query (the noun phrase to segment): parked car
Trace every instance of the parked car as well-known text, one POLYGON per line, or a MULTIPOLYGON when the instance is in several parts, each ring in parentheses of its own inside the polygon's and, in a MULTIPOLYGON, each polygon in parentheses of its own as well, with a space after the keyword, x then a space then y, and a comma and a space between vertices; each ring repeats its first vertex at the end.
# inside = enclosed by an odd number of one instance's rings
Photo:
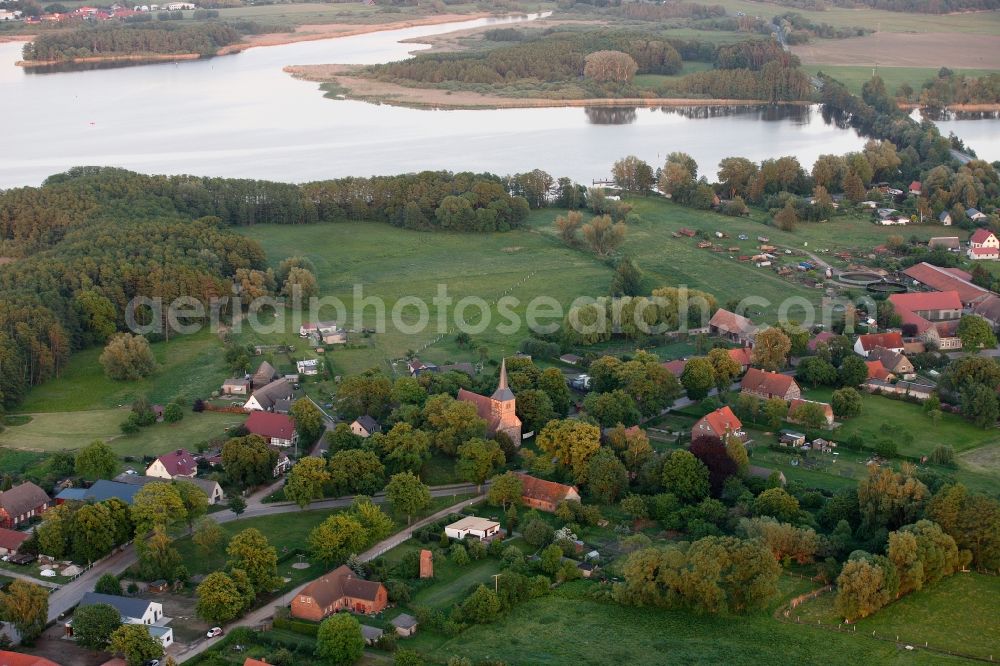
POLYGON ((224 633, 221 627, 212 627, 207 633, 207 638, 211 638, 220 636, 224 633))

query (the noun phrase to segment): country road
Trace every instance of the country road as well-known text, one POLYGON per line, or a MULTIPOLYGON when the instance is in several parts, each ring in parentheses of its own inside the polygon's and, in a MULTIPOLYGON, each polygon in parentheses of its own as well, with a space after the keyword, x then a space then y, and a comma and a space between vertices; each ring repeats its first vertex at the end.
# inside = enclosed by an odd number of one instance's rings
MULTIPOLYGON (((130 546, 98 563, 79 577, 53 591, 49 598, 49 621, 55 621, 77 604, 84 593, 92 591, 97 578, 106 573, 121 574, 137 560, 134 545, 130 546)), ((250 518, 302 511, 296 504, 289 502, 266 504, 248 503, 247 509, 239 516, 228 510, 210 514, 218 523, 223 523, 250 518)), ((459 484, 453 485, 431 487, 431 497, 445 497, 462 494, 478 493, 480 489, 473 484, 459 484)), ((349 507, 355 497, 348 496, 312 502, 305 510, 317 510, 349 507)), ((386 502, 385 493, 377 493, 372 497, 373 503, 380 504, 386 502)))
MULTIPOLYGON (((413 532, 423 526, 464 508, 483 499, 486 496, 481 494, 454 504, 412 524, 401 531, 376 544, 358 556, 362 562, 370 561, 388 550, 397 546, 410 538, 413 532)), ((296 595, 309 583, 305 583, 241 618, 224 626, 226 632, 241 626, 254 627, 273 616, 275 608, 289 605, 296 595)), ((179 662, 183 662, 200 654, 214 645, 218 639, 202 639, 184 651, 172 655, 179 662)), ((321 575, 325 571, 317 571, 317 577, 321 575)), ((476 486, 471 486, 473 493, 476 486)))

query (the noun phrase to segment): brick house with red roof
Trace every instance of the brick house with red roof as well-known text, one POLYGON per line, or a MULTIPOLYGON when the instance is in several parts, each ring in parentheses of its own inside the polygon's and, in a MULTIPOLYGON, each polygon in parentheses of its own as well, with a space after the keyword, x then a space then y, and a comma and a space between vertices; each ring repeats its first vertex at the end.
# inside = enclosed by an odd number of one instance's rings
POLYGON ((889 333, 867 334, 859 335, 853 347, 855 352, 859 355, 867 358, 870 352, 877 347, 880 347, 901 353, 904 349, 904 345, 902 334, 898 332, 891 332, 889 333))
POLYGON ((178 449, 172 452, 160 456, 146 469, 146 475, 171 480, 175 478, 194 478, 197 473, 197 463, 194 455, 184 449, 178 449))
POLYGON ((745 373, 751 365, 752 359, 752 347, 743 347, 741 348, 728 349, 727 352, 730 358, 739 364, 741 368, 741 373, 745 373))
POLYGON ((990 297, 991 292, 971 282, 971 274, 960 269, 939 267, 925 262, 921 262, 903 270, 903 274, 931 290, 940 292, 949 291, 956 291, 964 307, 970 307, 986 300, 990 297))
MULTIPOLYGON (((907 293, 890 295, 889 299, 904 324, 911 324, 916 328, 917 336, 927 344, 938 349, 961 349, 961 341, 957 336, 957 328, 964 308, 957 291, 945 291, 943 292, 907 293)), ((891 349, 888 345, 876 345, 891 349)), ((892 350, 902 352, 901 348, 892 350)))
POLYGON ((484 396, 464 389, 460 389, 457 396, 457 400, 474 404, 479 417, 485 420, 487 424, 487 433, 492 437, 501 432, 506 434, 516 446, 520 446, 522 439, 522 422, 516 414, 516 399, 508 385, 505 360, 501 364, 499 380, 497 390, 490 396, 484 396))
POLYGON ((560 502, 568 500, 580 501, 580 495, 577 487, 544 480, 522 473, 516 473, 522 482, 522 501, 527 507, 553 513, 560 502))
POLYGON ((865 361, 868 371, 867 379, 871 380, 872 379, 884 381, 889 381, 894 376, 883 364, 880 360, 874 360, 872 361, 865 361))
POLYGON ((298 437, 293 419, 287 415, 276 413, 260 411, 253 411, 243 426, 251 433, 263 437, 271 446, 290 447, 297 443, 298 437))
POLYGON ((778 398, 788 401, 801 398, 801 389, 791 376, 762 370, 755 368, 749 368, 741 383, 741 393, 749 394, 762 399, 778 398))
POLYGON ((807 349, 811 352, 815 353, 818 345, 822 343, 829 343, 830 340, 836 337, 836 335, 828 331, 822 331, 813 337, 807 342, 807 349))
POLYGON ((742 423, 732 411, 729 406, 725 406, 705 415, 694 424, 691 435, 692 442, 697 438, 705 436, 713 437, 721 441, 731 434, 737 436, 742 441, 746 439, 746 434, 742 429, 742 423))
POLYGON ((328 616, 341 610, 347 610, 351 612, 369 614, 381 612, 388 605, 387 590, 381 582, 369 581, 359 577, 346 565, 341 566, 308 584, 297 594, 291 603, 291 615, 295 618, 319 622, 328 616))

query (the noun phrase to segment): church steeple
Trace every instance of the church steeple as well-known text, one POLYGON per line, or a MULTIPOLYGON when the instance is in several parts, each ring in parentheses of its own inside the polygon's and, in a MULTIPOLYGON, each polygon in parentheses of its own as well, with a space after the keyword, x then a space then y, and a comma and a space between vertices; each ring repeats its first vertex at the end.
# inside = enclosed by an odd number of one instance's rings
POLYGON ((505 363, 505 357, 502 361, 500 370, 498 386, 492 397, 493 400, 500 401, 514 400, 515 396, 509 388, 505 363))

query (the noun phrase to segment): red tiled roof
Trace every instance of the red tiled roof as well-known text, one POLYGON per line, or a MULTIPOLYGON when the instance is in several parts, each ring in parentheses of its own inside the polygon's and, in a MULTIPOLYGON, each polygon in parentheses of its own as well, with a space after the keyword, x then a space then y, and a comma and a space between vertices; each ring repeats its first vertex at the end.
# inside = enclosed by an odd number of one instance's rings
POLYGON ((807 348, 811 351, 815 351, 818 344, 825 342, 837 336, 831 332, 827 331, 822 331, 808 341, 807 348))
POLYGON ((171 477, 176 476, 190 476, 196 473, 197 465, 194 455, 183 449, 176 449, 178 450, 159 456, 158 459, 171 477))
POLYGON ((962 303, 956 291, 943 291, 941 292, 917 292, 891 295, 889 299, 898 310, 917 311, 962 309, 962 303))
POLYGON ((249 416, 244 425, 250 433, 262 436, 267 438, 292 439, 295 433, 294 421, 287 415, 261 411, 254 411, 249 416))
POLYGON ((751 363, 752 353, 752 348, 748 347, 743 348, 727 349, 730 358, 740 364, 744 368, 748 367, 751 363))
POLYGON ((25 532, 21 532, 4 528, 0 528, 0 547, 10 551, 15 551, 20 547, 23 542, 29 538, 30 534, 25 532))
POLYGON ((742 424, 738 417, 734 414, 729 406, 725 406, 707 414, 695 423, 693 430, 699 430, 702 423, 706 423, 710 429, 716 436, 721 437, 728 432, 733 432, 738 431, 742 428, 742 424))
POLYGON ((308 596, 315 600, 320 607, 325 608, 342 598, 347 597, 372 601, 376 600, 382 584, 375 581, 370 581, 360 578, 346 565, 342 565, 327 574, 313 581, 303 588, 299 595, 308 596))
POLYGON ((921 189, 921 182, 919 181, 912 181, 909 187, 909 191, 920 191, 921 189))
POLYGON ((989 294, 988 290, 971 283, 971 275, 959 269, 945 269, 925 262, 921 262, 905 269, 903 273, 909 277, 939 292, 948 291, 956 291, 963 303, 971 303, 982 299, 989 294))
POLYGON ((872 361, 865 361, 866 365, 868 368, 868 379, 888 380, 893 374, 887 369, 886 369, 880 360, 876 360, 872 361))
POLYGON ((756 327, 750 319, 724 309, 720 308, 713 314, 709 325, 726 332, 746 335, 755 331, 756 327))
POLYGON ((757 393, 775 396, 785 396, 790 388, 797 385, 791 376, 773 372, 768 372, 755 368, 750 368, 742 381, 741 389, 757 393))
POLYGON ((541 479, 522 473, 517 473, 522 482, 522 496, 532 499, 557 504, 565 499, 571 493, 579 494, 575 487, 541 479))
POLYGON ((977 229, 970 238, 970 243, 983 243, 995 235, 987 229, 977 229))
POLYGON ((0 666, 60 666, 59 664, 50 660, 38 656, 9 651, 0 650, 0 666))
POLYGON ((673 360, 662 363, 661 365, 676 377, 680 377, 683 372, 687 362, 686 360, 673 360))
POLYGON ((970 248, 970 252, 974 255, 979 256, 996 256, 1000 253, 1000 249, 992 247, 973 247, 975 248, 970 248))
POLYGON ((259 660, 247 657, 243 665, 244 666, 271 666, 265 661, 259 660))
POLYGON ((888 332, 890 333, 868 334, 859 335, 859 339, 864 350, 868 351, 876 347, 883 347, 889 349, 903 347, 903 341, 901 333, 897 332, 888 332))

